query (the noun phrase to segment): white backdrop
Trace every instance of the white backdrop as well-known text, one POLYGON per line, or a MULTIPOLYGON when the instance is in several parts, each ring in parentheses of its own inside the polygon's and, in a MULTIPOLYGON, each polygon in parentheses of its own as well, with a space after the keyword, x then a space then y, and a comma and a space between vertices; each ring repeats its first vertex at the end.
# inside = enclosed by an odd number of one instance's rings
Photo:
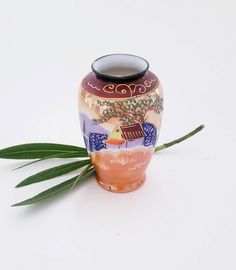
POLYGON ((235 269, 236 221, 235 146, 236 142, 235 117, 236 84, 235 79, 236 46, 235 23, 235 1, 206 0, 190 1, 180 0, 114 1, 46 0, 37 1, 23 0, 0 0, 0 148, 27 142, 54 142, 79 145, 83 145, 79 126, 77 106, 77 89, 82 78, 90 69, 91 62, 99 56, 114 52, 138 54, 148 60, 152 71, 158 74, 165 90, 165 109, 162 129, 159 143, 166 142, 184 134, 203 122, 207 127, 190 140, 156 155, 149 166, 145 185, 136 192, 125 194, 113 194, 101 189, 92 178, 73 192, 52 201, 31 207, 11 208, 10 205, 34 195, 68 177, 64 177, 17 190, 13 187, 27 176, 59 163, 54 161, 34 165, 15 172, 10 170, 23 162, 0 160, 0 210, 1 214, 0 229, 0 268, 5 270, 98 269, 115 269, 208 270, 235 269))

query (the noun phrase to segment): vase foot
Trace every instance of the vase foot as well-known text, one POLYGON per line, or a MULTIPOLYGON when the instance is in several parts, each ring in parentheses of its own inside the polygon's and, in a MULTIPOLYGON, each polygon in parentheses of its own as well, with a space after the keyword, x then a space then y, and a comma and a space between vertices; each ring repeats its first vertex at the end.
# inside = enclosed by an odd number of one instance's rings
POLYGON ((113 184, 109 183, 103 180, 97 175, 96 178, 97 181, 100 186, 107 190, 111 192, 120 193, 124 193, 134 191, 140 187, 142 186, 145 181, 146 175, 142 176, 142 177, 135 181, 123 184, 113 184))

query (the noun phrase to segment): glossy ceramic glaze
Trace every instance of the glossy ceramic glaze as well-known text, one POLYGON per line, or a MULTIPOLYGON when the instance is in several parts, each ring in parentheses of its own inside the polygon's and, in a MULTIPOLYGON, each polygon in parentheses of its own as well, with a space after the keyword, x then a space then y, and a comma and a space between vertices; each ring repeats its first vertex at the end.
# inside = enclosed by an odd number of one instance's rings
POLYGON ((79 105, 81 128, 83 133, 85 144, 97 173, 97 182, 104 188, 110 191, 117 192, 126 192, 134 190, 143 184, 145 177, 145 172, 153 153, 154 148, 160 132, 161 119, 163 108, 163 95, 160 82, 156 75, 148 70, 149 66, 146 60, 136 56, 121 54, 108 55, 98 59, 92 65, 92 70, 83 80, 79 92, 79 105))

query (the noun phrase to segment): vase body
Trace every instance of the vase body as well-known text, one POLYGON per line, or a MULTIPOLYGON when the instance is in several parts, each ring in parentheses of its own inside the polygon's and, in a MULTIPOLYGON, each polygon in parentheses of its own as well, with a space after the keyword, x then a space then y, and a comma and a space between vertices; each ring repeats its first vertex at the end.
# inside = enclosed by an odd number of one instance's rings
POLYGON ((126 192, 134 190, 141 186, 145 180, 145 172, 150 161, 160 132, 161 120, 163 108, 163 93, 158 77, 147 68, 143 73, 138 76, 130 76, 125 79, 120 74, 118 79, 111 77, 103 77, 93 71, 88 74, 82 81, 79 91, 79 106, 80 122, 85 144, 92 162, 96 170, 96 177, 99 184, 104 188, 110 191, 117 192, 126 192))

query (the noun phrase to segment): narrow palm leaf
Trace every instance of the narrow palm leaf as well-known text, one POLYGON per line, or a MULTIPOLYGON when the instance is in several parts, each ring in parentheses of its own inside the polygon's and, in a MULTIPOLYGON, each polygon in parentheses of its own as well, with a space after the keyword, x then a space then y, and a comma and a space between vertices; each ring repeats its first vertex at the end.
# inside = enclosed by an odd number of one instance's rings
MULTIPOLYGON (((76 181, 77 177, 77 176, 68 180, 49 189, 40 193, 37 195, 29 199, 23 201, 19 203, 12 205, 13 206, 19 206, 28 205, 40 202, 44 200, 52 198, 58 195, 70 190, 73 185, 74 181, 76 181)), ((80 180, 80 182, 81 184, 84 180, 95 172, 95 169, 91 168, 93 169, 88 170, 86 174, 80 180)))
POLYGON ((86 154, 82 152, 78 152, 79 151, 75 152, 65 152, 53 155, 52 155, 39 159, 33 161, 20 166, 12 170, 17 170, 24 167, 28 166, 35 163, 50 159, 59 158, 81 158, 88 157, 88 156, 87 152, 86 154))
POLYGON ((58 176, 60 176, 67 173, 78 169, 87 165, 91 162, 90 159, 86 159, 86 160, 77 161, 61 165, 42 171, 29 177, 25 179, 16 186, 17 187, 21 187, 39 182, 54 178, 58 176))
POLYGON ((91 162, 90 162, 80 174, 79 176, 78 174, 78 176, 73 184, 72 189, 78 184, 76 183, 79 183, 81 178, 83 178, 83 177, 93 165, 91 162))
POLYGON ((0 150, 0 158, 9 159, 34 159, 48 157, 48 156, 63 153, 74 152, 78 152, 85 155, 88 155, 86 150, 85 148, 69 145, 58 144, 50 143, 33 143, 29 144, 26 144, 18 145, 6 148, 0 150))

